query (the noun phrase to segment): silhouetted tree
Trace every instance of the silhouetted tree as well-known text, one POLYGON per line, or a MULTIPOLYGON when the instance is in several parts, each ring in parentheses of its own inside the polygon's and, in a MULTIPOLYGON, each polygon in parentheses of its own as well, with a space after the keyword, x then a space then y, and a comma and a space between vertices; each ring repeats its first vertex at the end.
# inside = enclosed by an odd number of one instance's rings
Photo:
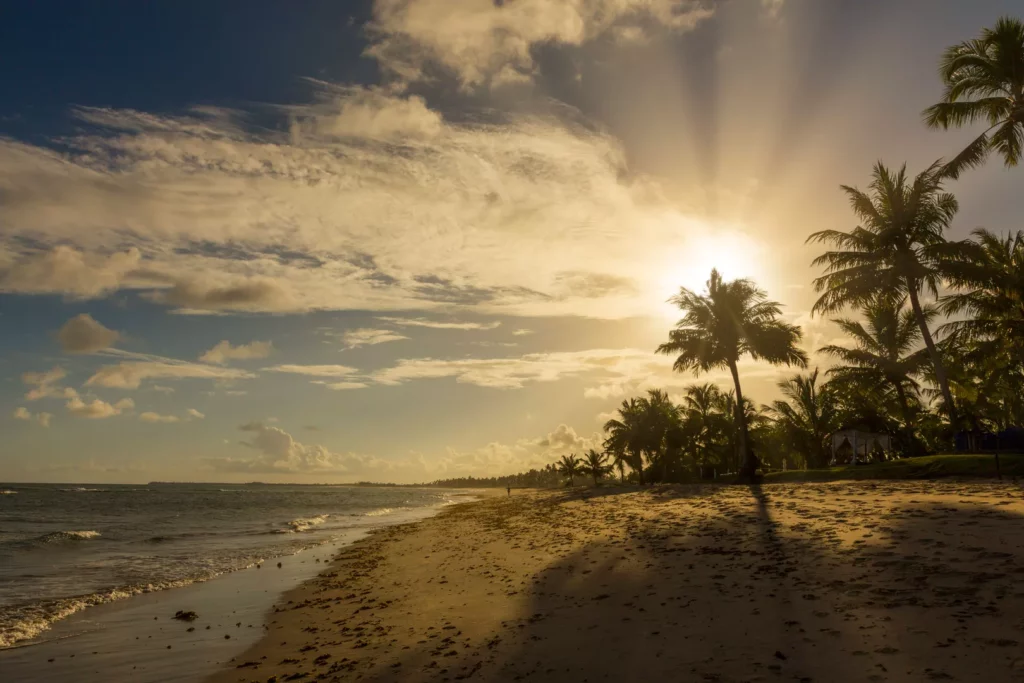
POLYGON ((586 454, 582 467, 584 473, 592 477, 595 486, 597 486, 599 480, 611 472, 614 467, 608 463, 608 456, 591 448, 586 454))
MULTIPOLYGON (((864 305, 864 321, 841 319, 835 321, 854 342, 854 347, 831 345, 822 348, 821 352, 831 355, 843 363, 828 372, 835 382, 857 383, 864 387, 873 388, 881 392, 891 390, 895 392, 903 421, 907 449, 912 449, 914 444, 914 421, 911 400, 919 388, 914 376, 922 372, 927 362, 925 350, 919 348, 920 332, 913 311, 903 309, 904 302, 881 298, 864 305)), ((925 308, 924 313, 927 321, 935 316, 934 308, 925 308)))
POLYGON ((713 269, 704 294, 698 294, 684 287, 671 300, 685 315, 669 333, 669 341, 659 346, 656 352, 676 355, 674 370, 681 372, 692 371, 699 374, 720 367, 729 369, 735 386, 739 450, 744 461, 739 473, 741 478, 752 478, 757 466, 749 446, 749 437, 738 368, 738 360, 745 355, 774 364, 806 366, 807 356, 797 345, 801 337, 801 329, 780 320, 781 305, 768 299, 766 293, 749 280, 741 279, 725 282, 717 271, 713 269))
POLYGON ((774 401, 769 409, 770 414, 791 445, 811 467, 822 467, 827 465, 830 459, 830 435, 840 427, 841 416, 838 403, 826 384, 818 384, 819 371, 816 367, 811 373, 804 375, 798 374, 777 383, 785 399, 774 401))
POLYGON ((574 453, 569 455, 563 455, 557 464, 557 468, 560 474, 569 478, 569 483, 570 487, 574 486, 574 477, 584 473, 583 465, 574 453))
POLYGON ((945 399, 945 408, 952 425, 957 426, 956 408, 951 396, 945 367, 928 325, 928 317, 920 300, 920 292, 926 291, 937 297, 941 279, 940 258, 946 248, 943 234, 959 207, 953 195, 942 191, 941 165, 937 162, 910 181, 903 166, 896 174, 880 163, 875 167, 869 193, 843 185, 855 213, 863 223, 849 232, 826 230, 813 233, 807 240, 832 244, 837 248, 814 259, 813 265, 825 266, 826 274, 814 280, 815 290, 822 293, 812 309, 817 313, 829 313, 851 306, 865 305, 882 297, 897 301, 909 296, 913 313, 933 366, 937 383, 945 399))
POLYGON ((924 119, 928 126, 941 129, 958 128, 982 120, 990 125, 987 129, 944 167, 943 175, 956 178, 966 169, 981 165, 993 149, 999 153, 1008 167, 1016 166, 1020 161, 1024 144, 1024 21, 1010 17, 1001 17, 993 28, 983 30, 980 37, 949 47, 942 56, 939 73, 945 87, 942 101, 925 110, 924 119))

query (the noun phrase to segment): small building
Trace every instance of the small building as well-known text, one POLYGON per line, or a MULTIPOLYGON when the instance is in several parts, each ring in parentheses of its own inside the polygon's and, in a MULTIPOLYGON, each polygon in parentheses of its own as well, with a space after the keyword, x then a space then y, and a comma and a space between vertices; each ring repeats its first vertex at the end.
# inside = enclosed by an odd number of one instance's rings
POLYGON ((839 462, 840 452, 849 448, 853 454, 847 464, 865 463, 875 459, 874 455, 880 453, 882 459, 889 460, 892 454, 892 437, 888 434, 863 430, 855 428, 848 428, 832 433, 831 438, 831 458, 830 465, 843 464, 839 462))

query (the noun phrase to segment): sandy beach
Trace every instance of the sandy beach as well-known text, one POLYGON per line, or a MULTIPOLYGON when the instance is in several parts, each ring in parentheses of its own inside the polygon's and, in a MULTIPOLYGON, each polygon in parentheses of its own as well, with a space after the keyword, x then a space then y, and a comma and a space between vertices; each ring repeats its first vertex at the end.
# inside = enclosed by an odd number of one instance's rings
POLYGON ((861 482, 740 487, 666 487, 643 490, 612 488, 573 492, 516 492, 458 506, 416 524, 385 528, 342 550, 326 572, 282 597, 269 618, 265 637, 210 680, 215 683, 298 680, 362 681, 578 681, 671 680, 716 681, 1024 681, 1024 492, 1016 483, 861 482))

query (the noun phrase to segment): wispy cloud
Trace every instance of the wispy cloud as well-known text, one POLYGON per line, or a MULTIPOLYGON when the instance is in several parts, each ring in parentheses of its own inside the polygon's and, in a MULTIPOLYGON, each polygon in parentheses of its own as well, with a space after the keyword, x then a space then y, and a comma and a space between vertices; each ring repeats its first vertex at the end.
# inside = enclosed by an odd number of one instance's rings
POLYGON ((227 340, 223 340, 199 356, 199 360, 207 363, 222 364, 232 360, 243 360, 260 359, 268 357, 273 350, 273 344, 268 341, 255 341, 245 344, 234 346, 227 340))
POLYGON ((382 329, 360 328, 358 329, 348 330, 341 334, 341 339, 347 349, 353 349, 362 346, 377 345, 385 343, 399 341, 408 339, 408 337, 392 330, 382 329))
MULTIPOLYGON (((650 294, 660 274, 650 276, 651 264, 665 262, 703 223, 677 210, 653 180, 629 172, 620 143, 606 134, 552 117, 511 116, 482 123, 451 122, 413 98, 380 89, 321 87, 318 101, 282 109, 284 134, 269 128, 247 129, 244 116, 206 110, 175 118, 127 110, 83 109, 77 115, 88 124, 79 135, 63 140, 71 152, 62 156, 45 147, 0 138, 0 183, 8 229, 0 239, 0 292, 53 293, 88 299, 127 289, 182 312, 293 311, 356 309, 383 312, 456 306, 477 314, 627 316, 652 307, 650 294), (588 263, 588 272, 565 272, 565 263, 588 263)), ((451 329, 487 329, 487 322, 443 324, 451 329)), ((391 325, 416 325, 414 317, 391 321, 391 325)))
POLYGON ((485 323, 471 322, 446 321, 423 318, 407 318, 380 316, 376 319, 396 325, 440 329, 465 330, 488 330, 495 329, 500 326, 500 322, 496 321, 485 323))
POLYGON ((180 421, 180 417, 173 415, 162 415, 155 412, 151 412, 147 411, 140 414, 138 418, 142 421, 152 423, 176 423, 180 421))
POLYGON ((280 373, 285 373, 321 377, 341 377, 353 374, 359 371, 355 368, 342 365, 313 365, 284 364, 280 365, 263 368, 264 371, 280 373))
POLYGON ((255 374, 243 370, 188 362, 172 359, 129 361, 101 367, 84 383, 89 386, 124 389, 137 389, 143 381, 153 379, 170 380, 175 379, 237 380, 254 378, 255 374))
POLYGON ((63 395, 64 389, 57 384, 61 380, 67 376, 66 370, 60 366, 56 366, 45 372, 24 372, 21 377, 24 384, 32 388, 25 395, 25 400, 32 401, 47 397, 63 395))

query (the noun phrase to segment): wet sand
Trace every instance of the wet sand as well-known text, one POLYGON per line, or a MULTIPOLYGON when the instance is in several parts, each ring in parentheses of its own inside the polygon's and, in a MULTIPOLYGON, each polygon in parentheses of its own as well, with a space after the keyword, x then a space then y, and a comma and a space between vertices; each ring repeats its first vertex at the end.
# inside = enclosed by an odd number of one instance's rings
POLYGON ((383 529, 342 551, 324 574, 285 595, 270 616, 265 637, 210 680, 214 683, 299 680, 350 681, 801 681, 1024 681, 1024 490, 1013 482, 859 482, 738 487, 666 487, 643 490, 612 488, 578 492, 522 492, 457 506, 420 523, 383 529))

